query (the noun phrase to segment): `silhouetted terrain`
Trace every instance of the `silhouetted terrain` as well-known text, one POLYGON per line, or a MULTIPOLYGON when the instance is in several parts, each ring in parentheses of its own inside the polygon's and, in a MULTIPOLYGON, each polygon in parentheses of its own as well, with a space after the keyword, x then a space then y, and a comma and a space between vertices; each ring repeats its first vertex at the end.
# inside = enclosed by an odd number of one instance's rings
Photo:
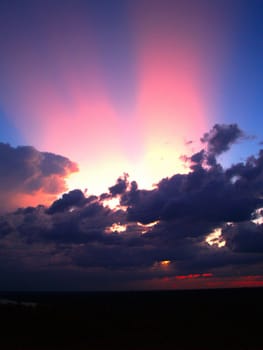
POLYGON ((130 349, 135 350, 154 349, 263 349, 262 323, 263 307, 263 288, 239 289, 151 292, 114 292, 78 293, 0 293, 0 299, 10 299, 19 304, 0 304, 1 328, 0 349, 30 350, 77 349, 130 349), (25 304, 28 302, 37 302, 36 306, 25 304))

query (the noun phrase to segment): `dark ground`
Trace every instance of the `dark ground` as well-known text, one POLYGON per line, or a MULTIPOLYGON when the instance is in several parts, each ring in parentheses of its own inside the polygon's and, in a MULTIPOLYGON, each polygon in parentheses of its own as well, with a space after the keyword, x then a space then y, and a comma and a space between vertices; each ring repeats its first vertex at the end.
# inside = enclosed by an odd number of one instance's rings
POLYGON ((22 350, 40 350, 70 349, 74 350, 119 349, 127 350, 186 349, 252 349, 263 349, 263 288, 254 289, 239 289, 153 292, 71 293, 0 293, 0 299, 6 298, 18 301, 38 302, 37 307, 32 307, 20 305, 0 305, 0 349, 7 350, 11 349, 22 350))

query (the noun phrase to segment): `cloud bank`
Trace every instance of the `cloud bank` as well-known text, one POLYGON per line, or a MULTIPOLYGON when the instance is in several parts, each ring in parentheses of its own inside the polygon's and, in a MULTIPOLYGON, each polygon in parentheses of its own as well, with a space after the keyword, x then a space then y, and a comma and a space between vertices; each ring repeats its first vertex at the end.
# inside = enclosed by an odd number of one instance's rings
MULTIPOLYGON (((185 157, 190 169, 189 174, 176 174, 171 177, 162 179, 152 190, 139 189, 137 183, 129 180, 128 174, 119 177, 114 185, 110 186, 108 192, 100 196, 88 195, 76 189, 64 194, 49 206, 41 205, 21 208, 0 217, 0 271, 3 278, 3 286, 7 289, 103 289, 176 288, 248 285, 263 285, 262 269, 263 265, 263 221, 262 217, 263 199, 262 195, 263 181, 263 150, 256 156, 251 156, 244 162, 233 165, 224 170, 216 158, 245 136, 244 132, 236 125, 216 125, 200 139, 205 147, 190 157, 185 157), (112 208, 110 201, 119 202, 112 208)), ((10 154, 10 163, 6 164, 2 163, 5 173, 3 188, 13 186, 14 192, 31 193, 41 188, 46 193, 56 193, 64 187, 63 177, 76 169, 76 165, 66 158, 46 153, 41 153, 29 147, 14 149, 7 145, 1 145, 2 154, 10 154), (19 161, 22 167, 19 172, 14 171, 19 161), (52 188, 52 178, 56 179, 52 188)))
POLYGON ((46 152, 41 152, 30 146, 21 146, 14 148, 8 144, 0 143, 0 191, 1 211, 14 209, 19 206, 32 205, 33 203, 40 204, 44 204, 49 202, 56 197, 56 195, 66 190, 65 178, 73 172, 78 170, 77 164, 62 156, 46 152))

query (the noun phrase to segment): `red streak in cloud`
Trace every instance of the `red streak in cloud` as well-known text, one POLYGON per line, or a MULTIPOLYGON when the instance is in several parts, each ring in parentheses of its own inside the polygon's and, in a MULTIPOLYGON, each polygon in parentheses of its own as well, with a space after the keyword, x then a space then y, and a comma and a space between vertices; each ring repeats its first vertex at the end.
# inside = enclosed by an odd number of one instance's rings
POLYGON ((170 277, 166 276, 162 278, 157 278, 147 282, 144 287, 155 289, 195 289, 218 288, 231 288, 254 287, 263 287, 263 275, 255 275, 239 276, 217 277, 210 273, 202 273, 198 274, 180 275, 174 277, 170 277))
POLYGON ((202 277, 211 277, 214 275, 211 273, 205 273, 199 274, 199 273, 197 274, 193 274, 183 275, 179 275, 174 278, 177 280, 193 279, 194 279, 202 277))
POLYGON ((174 277, 167 276, 150 280, 144 283, 143 287, 145 288, 154 289, 190 289, 207 288, 206 282, 212 280, 215 276, 211 273, 193 273, 195 274, 182 275, 172 276, 174 277))
POLYGON ((202 277, 211 277, 214 275, 211 273, 204 273, 203 272, 202 277))
POLYGON ((220 278, 220 277, 207 281, 205 285, 208 288, 221 288, 252 287, 263 287, 263 275, 247 275, 249 276, 231 277, 224 277, 220 278))

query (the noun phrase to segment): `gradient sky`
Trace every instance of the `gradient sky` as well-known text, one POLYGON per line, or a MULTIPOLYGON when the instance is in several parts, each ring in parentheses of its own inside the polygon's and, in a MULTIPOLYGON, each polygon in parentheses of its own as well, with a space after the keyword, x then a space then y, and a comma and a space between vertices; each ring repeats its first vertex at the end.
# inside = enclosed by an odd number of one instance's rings
MULTIPOLYGON (((259 136, 262 107, 260 92, 262 88, 262 73, 261 64, 263 27, 260 15, 260 3, 255 1, 184 1, 1 1, 1 14, 0 103, 1 139, 14 145, 30 144, 41 150, 63 154, 79 164, 81 172, 73 177, 70 183, 71 188, 79 186, 97 194, 106 190, 119 174, 127 172, 143 187, 151 187, 152 183, 183 169, 178 157, 190 150, 183 144, 190 140, 197 142, 201 134, 217 122, 236 122, 250 134, 259 136)), ((241 157, 248 147, 244 147, 237 156, 241 157)))
MULTIPOLYGON (((203 145, 199 139, 215 125, 235 124, 243 133, 230 140, 231 150, 213 154, 225 169, 235 163, 245 162, 248 156, 258 154, 263 137, 263 67, 263 3, 257 0, 91 0, 1 0, 0 8, 0 142, 8 143, 11 147, 0 145, 3 179, 1 200, 4 204, 0 212, 10 211, 22 206, 50 205, 64 192, 75 189, 88 190, 88 195, 105 193, 124 172, 129 174, 129 181, 136 180, 139 188, 149 190, 162 179, 176 174, 189 172, 189 162, 183 161, 185 155, 189 157, 202 149, 203 145), (16 149, 17 145, 28 147, 16 149)), ((197 280, 207 279, 215 274, 210 271, 192 271, 185 269, 184 277, 173 280, 171 271, 166 275, 165 285, 170 288, 180 281, 182 286, 198 286, 197 280)), ((258 272, 253 275, 249 269, 244 283, 261 284, 261 276, 258 272)), ((228 285, 241 283, 238 275, 230 277, 227 271, 228 285)), ((147 287, 160 287, 160 270, 155 284, 154 277, 147 287)), ((220 286, 221 269, 219 275, 210 285, 220 286)), ((210 227, 211 231, 223 226, 218 223, 210 227)), ((102 282, 98 282, 98 288, 106 288, 102 282)), ((71 272, 74 276, 75 267, 71 267, 71 272)), ((162 257, 159 261, 171 261, 162 257)), ((109 198, 114 203, 118 199, 109 198)), ((258 203, 253 209, 259 209, 258 203)), ((141 287, 137 279, 136 286, 141 287)))

